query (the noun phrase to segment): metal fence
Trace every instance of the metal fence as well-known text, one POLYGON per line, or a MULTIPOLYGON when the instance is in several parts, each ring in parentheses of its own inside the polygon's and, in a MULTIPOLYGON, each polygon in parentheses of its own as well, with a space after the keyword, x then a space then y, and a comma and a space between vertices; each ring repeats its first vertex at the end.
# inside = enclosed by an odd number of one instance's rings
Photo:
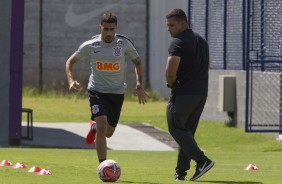
POLYGON ((282 132, 282 92, 281 94, 282 86, 282 60, 252 60, 247 62, 246 79, 246 115, 245 130, 248 132, 282 132))
POLYGON ((273 58, 278 59, 282 59, 282 0, 188 0, 188 15, 190 26, 191 28, 205 37, 208 41, 210 45, 211 59, 211 69, 231 69, 246 70, 246 65, 248 60, 273 58))
POLYGON ((188 0, 188 15, 191 28, 205 37, 209 43, 210 47, 211 63, 211 69, 246 70, 246 115, 245 120, 247 132, 282 132, 282 36, 282 0, 188 0))
POLYGON ((247 33, 246 40, 247 38, 246 55, 247 59, 246 78, 246 123, 245 130, 248 132, 282 132, 282 117, 281 113, 282 103, 282 46, 282 1, 276 0, 264 1, 266 0, 253 0, 247 2, 247 33))

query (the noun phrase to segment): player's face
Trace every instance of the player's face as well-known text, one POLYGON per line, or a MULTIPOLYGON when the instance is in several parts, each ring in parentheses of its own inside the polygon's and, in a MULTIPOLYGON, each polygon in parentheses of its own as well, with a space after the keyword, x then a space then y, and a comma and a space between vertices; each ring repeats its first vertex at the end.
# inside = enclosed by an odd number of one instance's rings
POLYGON ((114 23, 107 23, 103 22, 105 23, 100 24, 100 28, 102 39, 104 42, 109 43, 113 41, 115 37, 115 34, 117 29, 117 25, 114 23))
POLYGON ((185 21, 179 21, 174 18, 168 18, 170 19, 166 19, 166 23, 168 32, 170 33, 171 37, 175 37, 185 29, 185 21))

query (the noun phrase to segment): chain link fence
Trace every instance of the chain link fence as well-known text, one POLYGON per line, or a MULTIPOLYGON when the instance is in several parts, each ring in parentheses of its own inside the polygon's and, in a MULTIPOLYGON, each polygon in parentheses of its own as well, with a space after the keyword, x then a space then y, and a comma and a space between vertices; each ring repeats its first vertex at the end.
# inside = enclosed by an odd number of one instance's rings
POLYGON ((211 63, 211 69, 238 70, 246 70, 246 131, 273 132, 282 132, 281 114, 282 104, 282 94, 281 90, 282 82, 282 0, 188 0, 188 15, 191 28, 205 37, 209 43, 210 47, 211 63))
POLYGON ((269 58, 282 59, 282 0, 189 0, 188 7, 188 14, 190 26, 193 30, 204 36, 209 41, 211 56, 211 69, 225 69, 246 70, 246 61, 257 59, 265 59, 269 58))
POLYGON ((247 88, 246 105, 246 109, 248 109, 248 113, 246 113, 246 131, 255 132, 282 132, 282 124, 281 120, 282 116, 282 98, 281 94, 282 84, 282 61, 274 61, 257 60, 248 62, 247 73, 247 88), (261 70, 263 65, 263 71, 261 70))

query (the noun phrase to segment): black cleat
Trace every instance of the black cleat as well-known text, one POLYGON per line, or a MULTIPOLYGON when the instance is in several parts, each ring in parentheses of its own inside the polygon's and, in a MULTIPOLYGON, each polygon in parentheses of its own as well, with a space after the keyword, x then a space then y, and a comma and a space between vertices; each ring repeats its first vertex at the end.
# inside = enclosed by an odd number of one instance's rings
POLYGON ((209 159, 205 159, 207 160, 201 164, 197 164, 195 174, 194 173, 193 177, 190 178, 191 181, 193 181, 200 177, 208 171, 213 167, 215 163, 209 159))

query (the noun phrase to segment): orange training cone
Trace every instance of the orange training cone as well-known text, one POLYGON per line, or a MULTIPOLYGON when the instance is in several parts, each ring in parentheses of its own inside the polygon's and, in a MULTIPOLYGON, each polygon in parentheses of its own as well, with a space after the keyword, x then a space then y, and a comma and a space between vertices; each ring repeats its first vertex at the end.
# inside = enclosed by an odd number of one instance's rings
POLYGON ((41 168, 37 166, 34 166, 30 168, 28 172, 40 172, 41 170, 41 168))
POLYGON ((244 169, 247 170, 258 170, 258 167, 254 164, 250 164, 244 169))
POLYGON ((38 174, 39 175, 51 175, 52 174, 50 170, 46 169, 42 169, 38 174))
POLYGON ((0 165, 1 166, 11 166, 13 164, 8 160, 3 160, 0 165))
POLYGON ((22 169, 26 168, 26 165, 23 163, 18 162, 12 167, 14 168, 18 168, 22 169))

